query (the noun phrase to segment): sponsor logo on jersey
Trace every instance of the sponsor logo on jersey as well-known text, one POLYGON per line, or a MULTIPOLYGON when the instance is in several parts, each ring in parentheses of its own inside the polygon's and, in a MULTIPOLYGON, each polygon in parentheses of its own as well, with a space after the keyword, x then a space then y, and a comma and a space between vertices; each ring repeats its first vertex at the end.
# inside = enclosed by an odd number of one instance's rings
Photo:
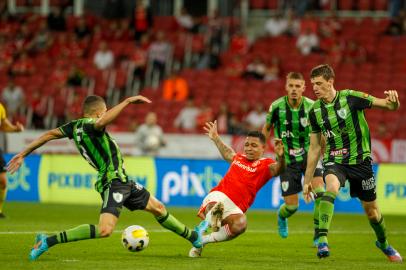
POLYGON ((252 167, 255 167, 259 165, 260 164, 260 160, 258 160, 252 163, 252 167))
POLYGON ((345 108, 341 108, 341 109, 337 111, 338 116, 343 119, 345 119, 347 115, 347 110, 345 108))
POLYGON ((304 148, 300 148, 296 149, 289 149, 289 155, 297 157, 300 156, 304 155, 305 151, 304 148))
POLYGON ((123 199, 123 195, 121 193, 117 192, 113 192, 113 193, 112 195, 114 200, 118 203, 120 203, 123 199))
POLYGON ((348 149, 344 148, 340 149, 330 151, 330 156, 342 156, 347 154, 348 153, 348 149))
POLYGON ((281 183, 281 187, 284 192, 286 192, 288 190, 289 186, 289 182, 287 181, 282 181, 281 183))
POLYGON ((308 119, 306 118, 300 118, 300 122, 303 127, 309 126, 308 125, 308 119))
POLYGON ((252 172, 256 172, 257 168, 253 168, 244 164, 243 164, 239 161, 237 160, 232 163, 239 167, 247 171, 252 172))

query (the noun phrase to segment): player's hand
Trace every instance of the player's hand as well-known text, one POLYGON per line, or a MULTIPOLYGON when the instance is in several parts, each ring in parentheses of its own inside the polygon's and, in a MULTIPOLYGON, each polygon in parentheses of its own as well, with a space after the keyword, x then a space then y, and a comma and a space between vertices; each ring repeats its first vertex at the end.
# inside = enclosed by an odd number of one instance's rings
POLYGON ((279 158, 283 158, 284 156, 284 146, 282 140, 280 139, 275 138, 274 141, 275 146, 274 149, 275 153, 278 157, 279 158))
POLYGON ((307 184, 304 184, 303 187, 303 193, 304 199, 306 203, 309 203, 315 199, 314 194, 311 183, 307 184))
POLYGON ((20 132, 24 131, 24 127, 20 122, 16 122, 15 127, 16 125, 16 132, 20 132))
POLYGON ((130 103, 134 104, 145 103, 151 103, 152 101, 145 97, 141 95, 136 95, 138 96, 134 96, 127 98, 127 102, 130 103))
POLYGON ((213 121, 215 122, 206 122, 205 126, 203 127, 210 139, 214 140, 219 137, 217 129, 217 120, 213 121))
POLYGON ((400 103, 397 91, 395 90, 389 90, 384 92, 385 96, 386 94, 386 102, 388 106, 389 110, 396 110, 400 107, 400 103))
POLYGON ((24 157, 21 155, 15 155, 9 162, 7 165, 7 171, 11 173, 12 174, 17 171, 22 164, 24 160, 24 157))

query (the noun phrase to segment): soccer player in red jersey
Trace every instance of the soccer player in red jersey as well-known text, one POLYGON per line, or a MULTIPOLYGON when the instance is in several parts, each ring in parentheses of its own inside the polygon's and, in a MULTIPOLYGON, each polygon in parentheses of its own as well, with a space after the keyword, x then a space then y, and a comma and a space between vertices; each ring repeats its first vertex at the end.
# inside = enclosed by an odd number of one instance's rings
MULTIPOLYGON (((244 149, 244 154, 238 154, 223 142, 218 134, 216 121, 206 123, 205 130, 210 139, 214 142, 222 156, 227 162, 231 163, 230 168, 218 185, 210 191, 203 201, 198 213, 198 216, 204 219, 195 229, 199 234, 203 234, 210 224, 212 228, 212 233, 202 236, 202 244, 205 244, 230 240, 241 234, 246 230, 247 224, 245 213, 252 204, 258 191, 274 176, 280 175, 285 166, 283 142, 279 139, 275 139, 275 152, 277 156, 277 161, 270 158, 266 158, 262 157, 265 150, 265 137, 260 131, 253 131, 249 132, 245 140, 244 149)), ((192 248, 189 253, 189 257, 197 257, 201 256, 202 248, 192 248)))

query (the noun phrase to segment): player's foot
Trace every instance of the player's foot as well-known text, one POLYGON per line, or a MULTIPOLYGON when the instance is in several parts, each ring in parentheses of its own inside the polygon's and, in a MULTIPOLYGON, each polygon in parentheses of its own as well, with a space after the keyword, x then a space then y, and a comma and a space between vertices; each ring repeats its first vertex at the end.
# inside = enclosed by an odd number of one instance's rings
POLYGON ((189 257, 193 258, 200 257, 201 257, 201 255, 203 248, 201 247, 202 248, 198 248, 192 247, 189 252, 189 257))
POLYGON ((211 211, 212 211, 211 224, 212 231, 215 232, 219 231, 219 230, 221 226, 222 218, 224 210, 224 204, 221 202, 217 202, 213 207, 211 211))
POLYGON ((327 243, 319 243, 318 246, 317 256, 320 258, 324 258, 329 256, 330 254, 329 248, 327 243))
POLYGON ((285 238, 289 237, 288 236, 288 223, 287 218, 283 218, 279 215, 279 211, 278 214, 278 230, 280 237, 285 238))
POLYGON ((0 212, 0 219, 3 218, 7 217, 5 216, 4 213, 0 212))
POLYGON ((209 225, 209 223, 205 220, 203 220, 200 224, 196 226, 194 230, 197 234, 197 239, 192 243, 193 247, 197 248, 201 248, 203 247, 202 240, 203 234, 207 229, 209 225))
POLYGON ((399 252, 392 247, 393 246, 388 245, 385 249, 381 247, 381 243, 378 241, 376 241, 376 245, 388 258, 391 262, 402 262, 402 258, 399 252))
POLYGON ((40 234, 36 235, 36 242, 29 255, 29 259, 32 261, 36 260, 41 254, 48 250, 47 240, 46 242, 47 236, 44 234, 40 234))

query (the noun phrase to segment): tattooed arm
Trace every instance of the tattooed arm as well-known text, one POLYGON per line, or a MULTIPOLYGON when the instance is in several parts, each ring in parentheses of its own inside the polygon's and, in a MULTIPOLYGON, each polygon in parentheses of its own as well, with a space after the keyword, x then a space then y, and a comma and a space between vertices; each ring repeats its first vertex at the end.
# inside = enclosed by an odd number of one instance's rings
POLYGON ((217 121, 213 121, 215 122, 207 122, 205 127, 204 128, 204 129, 211 140, 214 142, 223 158, 225 160, 230 163, 231 163, 233 159, 236 154, 234 150, 223 142, 218 134, 217 129, 217 121))

